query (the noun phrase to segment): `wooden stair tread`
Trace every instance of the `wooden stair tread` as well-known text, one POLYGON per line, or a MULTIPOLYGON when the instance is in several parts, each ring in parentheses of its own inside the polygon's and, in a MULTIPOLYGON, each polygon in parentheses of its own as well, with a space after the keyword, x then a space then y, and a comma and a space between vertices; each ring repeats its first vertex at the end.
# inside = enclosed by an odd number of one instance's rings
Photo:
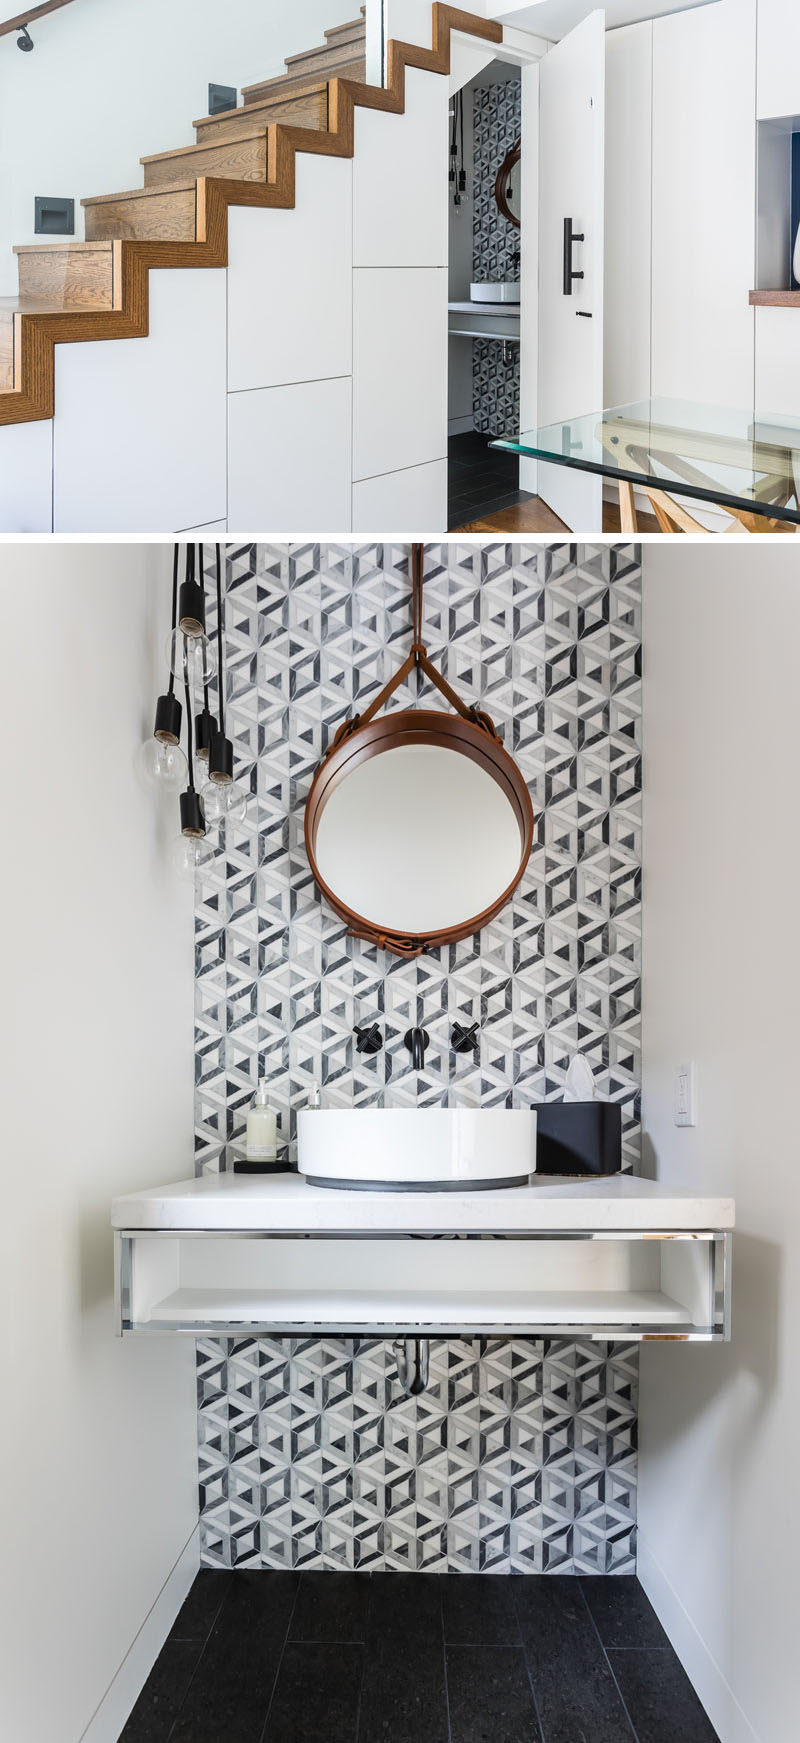
MULTIPOLYGON (((80 203, 84 208, 107 203, 111 201, 117 203, 127 201, 132 201, 148 197, 152 198, 160 190, 141 188, 82 198, 80 203)), ((189 178, 177 183, 170 183, 168 190, 162 191, 173 193, 180 191, 195 190, 196 186, 196 178, 189 178)), ((95 246, 98 239, 94 239, 95 246)))
POLYGON ((21 255, 46 253, 50 254, 65 253, 109 251, 112 245, 109 241, 84 241, 77 239, 62 242, 50 241, 43 241, 35 244, 13 245, 12 252, 16 255, 21 255))
POLYGON ((366 58, 364 54, 351 56, 332 65, 309 68, 263 80, 244 88, 242 92, 245 107, 279 91, 288 94, 294 89, 324 75, 328 81, 333 77, 347 78, 363 84, 366 79, 366 58))
POLYGON ((285 63, 288 73, 301 67, 311 68, 336 66, 342 59, 355 58, 352 53, 354 42, 359 46, 365 46, 366 38, 366 29, 362 28, 356 39, 330 43, 287 57, 285 63))
POLYGON ((261 100, 197 119, 192 123, 199 136, 201 131, 209 141, 212 137, 234 135, 232 130, 254 125, 261 115, 267 123, 273 119, 284 119, 291 118, 282 112, 301 106, 306 102, 321 99, 327 113, 328 80, 316 78, 299 84, 297 88, 287 92, 279 89, 261 100))
POLYGON ((198 176, 211 176, 237 180, 266 180, 268 123, 262 120, 256 126, 229 139, 206 141, 142 159, 145 190, 150 192, 171 187, 189 171, 198 176))
POLYGON ((362 5, 360 8, 360 12, 357 18, 329 28, 324 31, 326 39, 341 33, 356 29, 365 30, 366 26, 365 22, 366 6, 362 5))
POLYGON ((197 176, 160 187, 142 188, 104 196, 96 196, 83 200, 87 234, 92 241, 103 239, 191 242, 196 241, 197 176))

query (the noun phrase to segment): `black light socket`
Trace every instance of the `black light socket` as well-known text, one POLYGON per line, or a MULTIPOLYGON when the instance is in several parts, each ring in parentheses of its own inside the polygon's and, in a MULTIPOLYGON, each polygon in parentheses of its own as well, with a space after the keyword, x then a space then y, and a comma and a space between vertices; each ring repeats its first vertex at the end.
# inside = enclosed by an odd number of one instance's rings
POLYGON ((233 746, 231 740, 217 729, 212 735, 209 751, 209 778, 217 783, 226 784, 233 780, 233 746))
POLYGON ((196 754, 199 759, 208 762, 211 742, 212 738, 217 730, 215 719, 209 708, 205 707, 195 716, 195 744, 196 754))
POLYGON ((195 637, 205 633, 205 596, 202 584, 194 580, 188 579, 181 583, 179 591, 178 624, 181 631, 188 637, 195 637))
POLYGON ((181 731, 182 713, 181 704, 174 693, 158 696, 156 708, 154 735, 158 740, 164 743, 179 744, 181 731))
POLYGON ((181 834, 198 839, 205 836, 206 830, 203 806, 200 796, 194 790, 187 790, 180 795, 181 834))

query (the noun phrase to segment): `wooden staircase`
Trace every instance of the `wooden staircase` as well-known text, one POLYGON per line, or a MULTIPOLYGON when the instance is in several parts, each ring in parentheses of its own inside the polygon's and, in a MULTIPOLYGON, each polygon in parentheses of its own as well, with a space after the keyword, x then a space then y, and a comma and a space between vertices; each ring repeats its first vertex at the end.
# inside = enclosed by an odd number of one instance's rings
POLYGON ((428 49, 393 41, 388 44, 386 88, 365 83, 365 26, 363 16, 326 32, 326 46, 290 58, 285 76, 247 87, 243 107, 195 121, 195 144, 143 158, 143 187, 84 200, 86 241, 18 247, 19 298, 0 300, 0 425, 49 418, 54 410, 54 348, 55 343, 147 336, 149 272, 154 269, 227 265, 228 205, 292 208, 295 202, 295 158, 298 151, 348 157, 354 152, 354 110, 358 106, 395 113, 404 112, 406 65, 445 75, 449 72, 451 31, 465 31, 494 43, 502 42, 502 26, 437 2, 432 7, 432 48, 428 49))

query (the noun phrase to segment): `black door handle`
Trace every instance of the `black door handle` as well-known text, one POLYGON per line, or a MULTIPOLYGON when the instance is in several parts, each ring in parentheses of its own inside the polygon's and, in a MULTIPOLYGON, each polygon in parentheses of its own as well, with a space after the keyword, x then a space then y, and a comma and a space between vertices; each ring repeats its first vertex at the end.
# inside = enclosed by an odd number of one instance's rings
POLYGON ((567 216, 564 220, 563 241, 563 295, 572 296, 572 280, 585 278, 583 271, 576 271, 573 267, 573 247, 575 243, 585 241, 584 233, 574 233, 573 228, 573 219, 567 216))

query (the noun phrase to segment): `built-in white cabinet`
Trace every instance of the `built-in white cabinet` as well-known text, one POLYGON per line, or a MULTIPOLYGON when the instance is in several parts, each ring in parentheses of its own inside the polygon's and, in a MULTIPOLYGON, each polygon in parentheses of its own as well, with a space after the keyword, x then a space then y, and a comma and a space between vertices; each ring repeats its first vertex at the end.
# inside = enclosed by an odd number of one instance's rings
POLYGON ((349 375, 352 367, 352 217, 353 167, 352 160, 302 153, 296 159, 296 207, 288 210, 233 207, 229 210, 228 315, 228 384, 231 392, 349 375))
POLYGON ((34 422, 10 425, 0 428, 0 533, 48 533, 52 531, 52 464, 53 426, 51 420, 39 420, 34 422))
POLYGON ((755 310, 756 340, 756 380, 755 403, 757 412, 800 419, 800 307, 760 307, 755 310))
POLYGON ((446 525, 447 507, 447 461, 443 459, 422 466, 409 468, 356 483, 353 487, 352 532, 384 535, 391 533, 409 535, 414 538, 440 533, 446 525))
POLYGON ((338 533, 350 531, 352 464, 352 381, 350 376, 229 394, 229 495, 228 528, 231 533, 250 537, 259 533, 338 533))
POLYGON ((759 119, 793 115, 800 111, 800 90, 798 76, 800 61, 800 9, 795 0, 758 0, 757 112, 759 119))
POLYGON ((355 114, 355 155, 353 163, 353 262, 358 267, 393 267, 448 266, 448 124, 446 83, 442 78, 411 67, 406 72, 406 107, 403 115, 357 107, 355 114))
POLYGON ((58 532, 164 532, 226 517, 226 276, 224 270, 161 270, 150 274, 149 337, 55 346, 55 414, 53 426, 53 531, 58 532))
POLYGON ((752 405, 754 345, 752 312, 748 300, 754 272, 756 0, 722 0, 718 3, 653 23, 652 393, 742 407, 752 405))
POLYGON ((447 457, 447 270, 443 268, 356 269, 354 276, 354 368, 353 391, 354 481, 361 481, 447 457))

